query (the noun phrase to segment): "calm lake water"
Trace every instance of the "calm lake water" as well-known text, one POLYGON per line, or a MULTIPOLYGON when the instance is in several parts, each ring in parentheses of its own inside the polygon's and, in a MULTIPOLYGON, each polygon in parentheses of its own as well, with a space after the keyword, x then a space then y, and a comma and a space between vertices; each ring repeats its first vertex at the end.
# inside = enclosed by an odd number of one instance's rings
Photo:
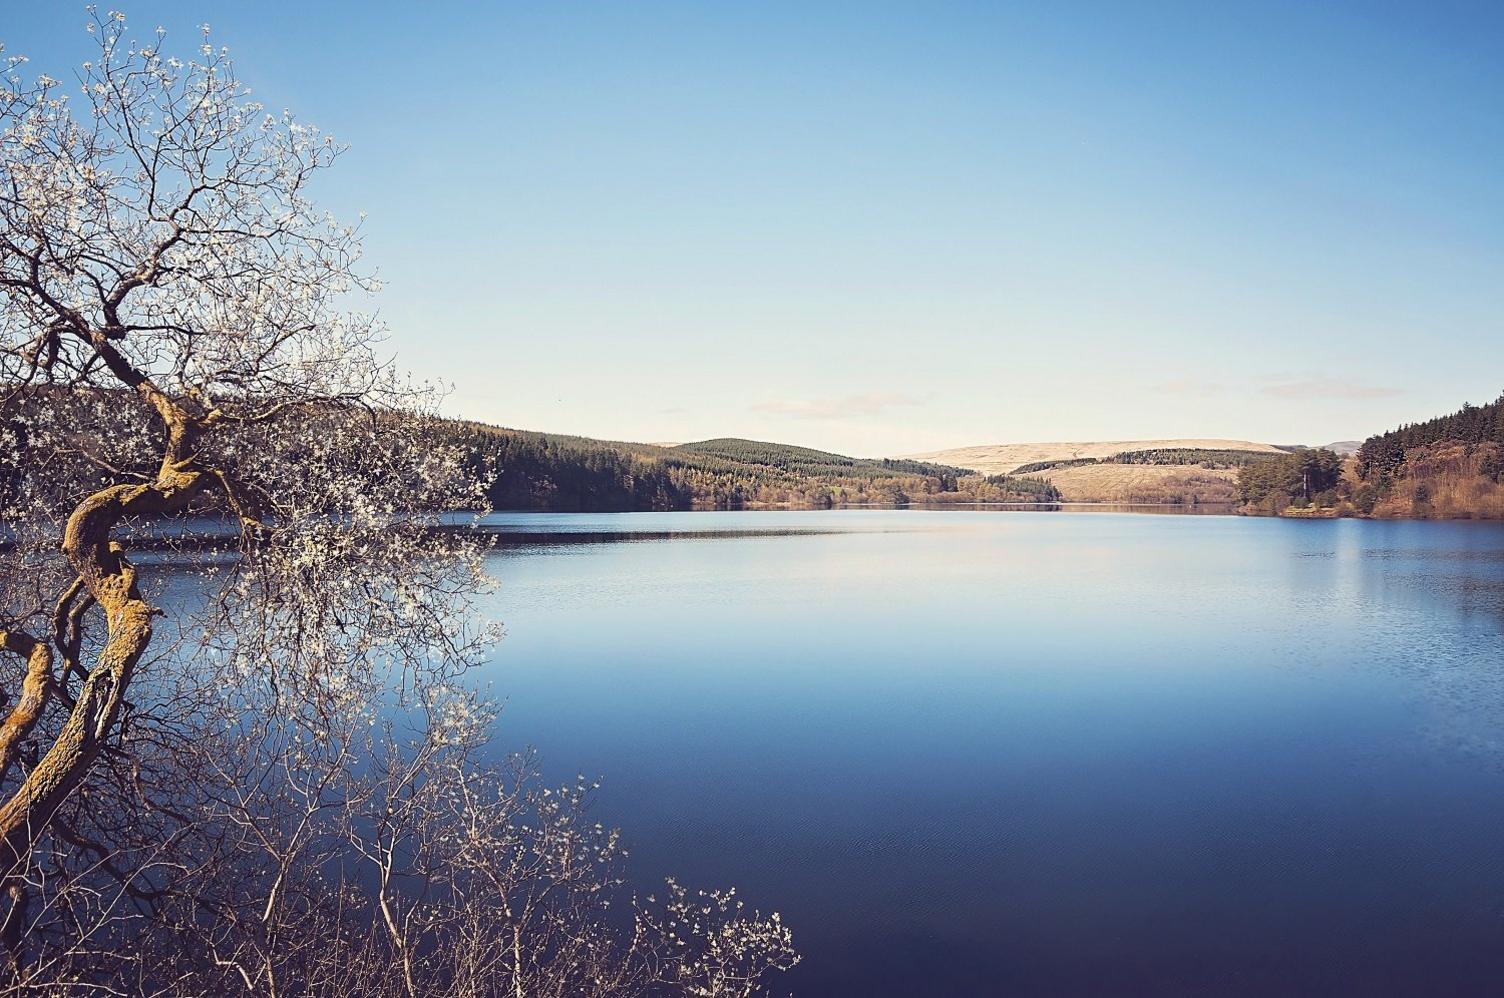
POLYGON ((1472 523, 1303 522, 1227 517, 961 511, 836 511, 595 515, 508 514, 494 518, 516 534, 493 558, 503 586, 491 610, 509 626, 488 677, 507 700, 499 742, 535 745, 550 776, 604 775, 599 812, 634 844, 629 874, 646 889, 670 872, 693 886, 736 885, 749 904, 783 912, 806 959, 779 987, 806 996, 1057 994, 1498 994, 1504 991, 1504 525, 1472 523))

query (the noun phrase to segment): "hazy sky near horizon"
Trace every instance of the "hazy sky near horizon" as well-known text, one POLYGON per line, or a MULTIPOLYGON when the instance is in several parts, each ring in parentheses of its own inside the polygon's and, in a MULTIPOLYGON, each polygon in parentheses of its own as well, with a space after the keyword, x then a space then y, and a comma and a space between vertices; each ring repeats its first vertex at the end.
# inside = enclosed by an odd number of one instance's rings
MULTIPOLYGON (((1504 382, 1504 8, 1494 2, 1230 3, 349 3, 121 1, 136 35, 168 27, 167 52, 192 54, 206 20, 260 100, 322 126, 353 147, 321 187, 320 200, 345 218, 365 210, 367 259, 387 285, 377 303, 404 366, 452 385, 450 412, 504 425, 641 441, 746 435, 870 455, 1002 441, 1207 436, 1318 443, 1366 434, 1498 396, 1504 382)), ((81 3, 0 0, 0 43, 56 77, 91 56, 81 3)))

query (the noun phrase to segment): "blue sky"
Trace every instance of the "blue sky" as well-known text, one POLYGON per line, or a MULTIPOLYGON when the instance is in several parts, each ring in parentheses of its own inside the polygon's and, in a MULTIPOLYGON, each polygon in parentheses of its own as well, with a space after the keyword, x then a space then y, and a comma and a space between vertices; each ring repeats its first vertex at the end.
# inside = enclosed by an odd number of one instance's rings
MULTIPOLYGON (((1359 436, 1499 395, 1504 376, 1504 5, 1493 3, 526 3, 141 2, 123 5, 136 31, 169 28, 167 51, 191 52, 206 20, 261 100, 294 111, 353 145, 323 186, 322 200, 344 217, 366 210, 367 256, 387 284, 377 303, 404 366, 453 385, 450 411, 495 423, 620 439, 681 440, 736 434, 874 455, 1010 440, 1217 436, 1314 443, 1359 436)), ((90 56, 81 3, 0 0, 0 42, 56 77, 90 56)))

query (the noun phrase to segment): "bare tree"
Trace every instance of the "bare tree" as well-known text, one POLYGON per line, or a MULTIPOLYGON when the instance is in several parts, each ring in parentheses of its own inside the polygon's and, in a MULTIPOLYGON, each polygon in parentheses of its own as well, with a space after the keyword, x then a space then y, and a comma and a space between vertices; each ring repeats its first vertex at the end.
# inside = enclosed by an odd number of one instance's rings
POLYGON ((97 993, 194 994, 225 990, 267 994, 748 995, 796 959, 781 921, 743 911, 730 894, 693 895, 673 883, 661 903, 623 895, 617 834, 589 820, 590 784, 543 787, 529 759, 487 763, 492 711, 463 681, 496 633, 476 620, 472 600, 487 587, 482 537, 435 529, 437 516, 484 508, 478 469, 437 430, 431 392, 403 381, 381 354, 381 328, 348 306, 376 283, 360 271, 358 234, 315 209, 309 187, 342 150, 317 130, 256 104, 207 34, 189 62, 162 55, 163 34, 133 43, 118 13, 90 19, 98 50, 70 88, 9 58, 0 81, 0 655, 6 669, 0 712, 0 941, 9 962, 7 987, 97 993))

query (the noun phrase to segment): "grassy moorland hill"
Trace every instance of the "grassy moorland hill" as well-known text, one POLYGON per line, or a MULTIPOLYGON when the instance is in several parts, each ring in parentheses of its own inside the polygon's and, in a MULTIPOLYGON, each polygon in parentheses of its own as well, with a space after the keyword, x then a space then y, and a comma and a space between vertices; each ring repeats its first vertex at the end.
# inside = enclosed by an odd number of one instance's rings
POLYGON ((1059 489, 1064 500, 1086 502, 1144 502, 1217 503, 1238 501, 1237 477, 1240 466, 1284 453, 1278 446, 1250 441, 1212 438, 1181 438, 1156 440, 1053 442, 984 445, 916 455, 911 459, 930 460, 984 472, 1031 476, 1046 480, 1059 489))
POLYGON ((1203 469, 1195 466, 1161 465, 1095 464, 1061 467, 1037 473, 1037 477, 1048 481, 1058 489, 1065 501, 1119 503, 1223 504, 1237 502, 1236 472, 1225 468, 1203 469))
POLYGON ((1195 438, 1179 439, 1014 443, 994 444, 964 447, 907 456, 911 459, 958 466, 990 474, 1013 474, 1026 465, 1084 459, 1101 459, 1124 453, 1157 450, 1191 450, 1242 451, 1260 453, 1278 453, 1282 449, 1270 444, 1242 440, 1195 438))

